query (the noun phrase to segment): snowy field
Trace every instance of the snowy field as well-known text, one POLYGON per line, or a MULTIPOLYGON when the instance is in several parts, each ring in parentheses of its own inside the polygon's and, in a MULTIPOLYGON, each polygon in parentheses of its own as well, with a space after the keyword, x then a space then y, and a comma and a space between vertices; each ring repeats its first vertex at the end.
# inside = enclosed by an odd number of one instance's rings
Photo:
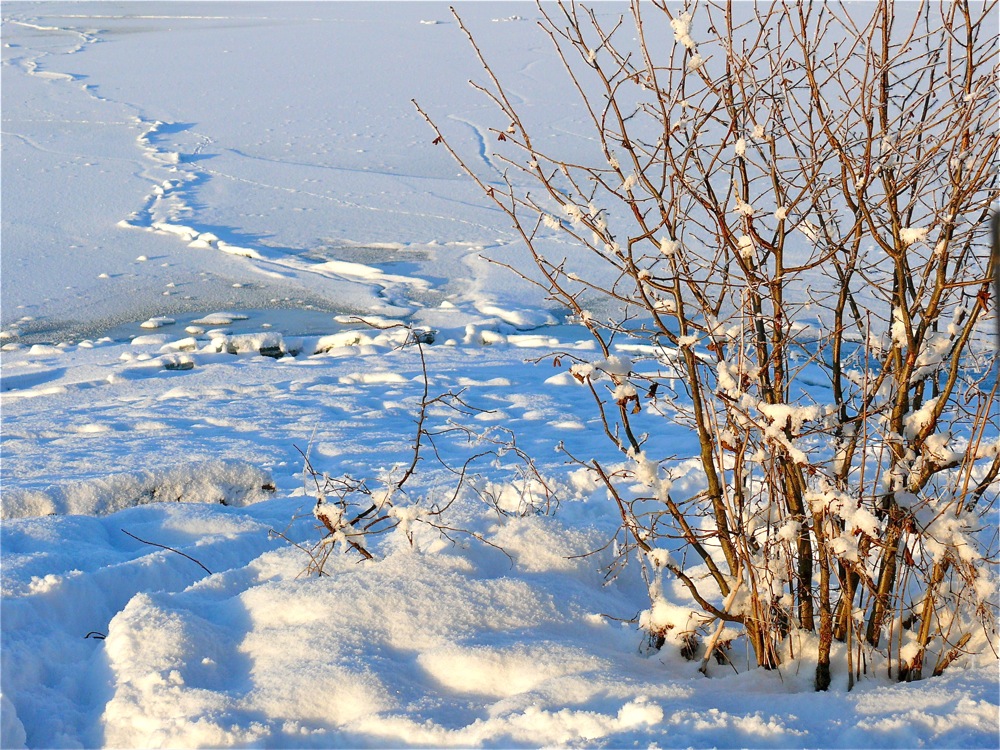
MULTIPOLYGON (((960 661, 941 677, 905 686, 871 673, 850 692, 836 664, 830 693, 812 693, 813 664, 798 659, 770 672, 712 663, 706 677, 670 647, 651 654, 637 622, 649 599, 636 569, 613 576, 616 509, 561 452, 615 461, 581 387, 551 354, 592 349, 586 333, 491 258, 515 266, 526 263, 513 232, 451 164, 409 102, 413 97, 490 167, 486 106, 465 81, 479 72, 464 38, 442 3, 7 3, 3 5, 2 463, 2 748, 263 746, 270 747, 534 746, 787 747, 998 747, 997 659, 991 654, 960 661), (451 468, 511 437, 533 459, 543 483, 511 451, 470 463, 469 481, 442 517, 418 512, 450 501, 456 478, 427 451, 396 514, 400 525, 370 542, 374 560, 337 550, 319 577, 306 572, 320 532, 312 513, 317 482, 304 471, 304 453, 317 473, 378 481, 400 476, 410 460, 426 380, 429 397, 460 391, 467 406, 460 414, 438 404, 427 411, 428 429, 462 425, 437 439, 438 454, 451 468), (433 332, 433 343, 413 346, 399 322, 433 332)), ((548 104, 564 94, 547 41, 536 31, 534 5, 489 3, 466 5, 461 13, 526 109, 572 149, 580 121, 546 117, 548 104)), ((677 429, 676 452, 697 454, 695 437, 677 429)))

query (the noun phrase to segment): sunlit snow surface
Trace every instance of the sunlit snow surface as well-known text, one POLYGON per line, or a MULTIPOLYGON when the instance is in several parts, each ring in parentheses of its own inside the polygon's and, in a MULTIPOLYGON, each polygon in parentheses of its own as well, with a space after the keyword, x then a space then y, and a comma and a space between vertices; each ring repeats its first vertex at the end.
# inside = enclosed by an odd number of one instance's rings
MULTIPOLYGON (((811 664, 741 674, 713 664, 708 680, 674 652, 647 655, 633 620, 649 601, 634 570, 604 586, 616 519, 604 496, 566 466, 554 446, 612 461, 583 389, 547 354, 558 349, 586 355, 590 344, 532 289, 480 256, 523 264, 514 235, 451 165, 409 103, 415 97, 488 165, 487 108, 464 82, 480 73, 445 4, 52 3, 3 6, 2 450, 3 454, 2 747, 266 746, 273 747, 525 746, 996 747, 998 712, 996 662, 959 663, 941 678, 901 687, 874 674, 849 693, 842 673, 828 695, 810 693, 811 664), (422 384, 420 357, 392 331, 375 332, 350 321, 355 314, 435 328, 436 342, 425 349, 432 392, 464 389, 474 428, 508 427, 558 488, 561 501, 556 514, 502 518, 471 493, 454 505, 452 523, 483 538, 416 527, 412 545, 401 531, 377 540, 378 562, 333 556, 324 579, 302 575, 309 560, 298 547, 318 539, 300 449, 319 471, 370 478, 407 461, 422 384)), ((532 117, 545 118, 547 103, 566 95, 529 6, 482 3, 461 10, 532 117)), ((451 476, 427 463, 414 495, 447 493, 451 476)), ((553 117, 550 130, 571 146, 580 123, 553 117)), ((677 453, 695 453, 690 436, 677 430, 677 453)), ((445 456, 461 459, 461 441, 442 441, 445 456)))
MULTIPOLYGON (((228 307, 300 307, 305 303, 330 310, 405 315, 427 308, 434 319, 443 300, 471 314, 492 302, 512 306, 538 298, 481 261, 482 254, 504 260, 515 237, 443 153, 409 101, 413 98, 474 143, 482 142, 485 104, 466 83, 475 62, 444 5, 415 3, 371 9, 367 4, 252 3, 24 5, 4 4, 4 180, 3 329, 27 335, 59 329, 85 335, 103 332, 101 327, 157 314, 228 307)), ((512 77, 544 97, 553 94, 537 51, 543 44, 528 22, 492 22, 493 15, 510 11, 508 5, 469 9, 486 33, 493 52, 517 50, 518 58, 497 54, 512 77)))

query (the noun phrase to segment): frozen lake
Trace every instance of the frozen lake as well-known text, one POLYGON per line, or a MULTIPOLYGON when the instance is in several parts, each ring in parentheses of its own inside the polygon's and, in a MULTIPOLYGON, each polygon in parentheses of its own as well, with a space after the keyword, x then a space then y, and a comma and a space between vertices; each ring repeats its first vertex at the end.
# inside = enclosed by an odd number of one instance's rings
MULTIPOLYGON (((540 301, 506 274, 499 285, 480 254, 510 260, 514 235, 446 158, 409 100, 416 97, 427 111, 448 120, 471 141, 482 140, 484 103, 467 84, 475 59, 444 5, 419 3, 382 4, 376 12, 360 4, 292 3, 145 4, 47 4, 42 19, 32 4, 5 6, 3 69, 5 202, 2 324, 30 340, 91 336, 146 317, 225 308, 314 308, 341 313, 362 312, 439 320, 442 301, 452 306, 447 320, 467 322, 488 305, 517 308, 540 301)), ((488 5, 465 10, 506 73, 544 103, 547 66, 553 62, 522 5, 488 5)))

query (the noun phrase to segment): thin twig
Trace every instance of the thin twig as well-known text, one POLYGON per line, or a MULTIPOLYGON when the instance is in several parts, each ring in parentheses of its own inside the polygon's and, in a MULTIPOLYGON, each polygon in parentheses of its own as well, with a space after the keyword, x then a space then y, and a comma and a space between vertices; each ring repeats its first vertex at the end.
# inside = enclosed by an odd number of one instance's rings
POLYGON ((130 537, 144 544, 164 549, 175 553, 190 560, 198 565, 210 575, 212 575, 212 573, 206 566, 196 559, 174 548, 164 545, 142 539, 122 528, 121 531, 130 537))

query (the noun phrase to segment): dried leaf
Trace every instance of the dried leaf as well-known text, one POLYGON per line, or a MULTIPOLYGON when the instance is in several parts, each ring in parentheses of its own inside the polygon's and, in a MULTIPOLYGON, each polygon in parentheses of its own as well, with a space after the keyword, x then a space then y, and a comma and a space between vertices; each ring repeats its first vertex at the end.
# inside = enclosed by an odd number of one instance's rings
POLYGON ((990 291, 986 286, 979 291, 977 298, 982 307, 984 312, 989 312, 989 304, 991 296, 990 291))

